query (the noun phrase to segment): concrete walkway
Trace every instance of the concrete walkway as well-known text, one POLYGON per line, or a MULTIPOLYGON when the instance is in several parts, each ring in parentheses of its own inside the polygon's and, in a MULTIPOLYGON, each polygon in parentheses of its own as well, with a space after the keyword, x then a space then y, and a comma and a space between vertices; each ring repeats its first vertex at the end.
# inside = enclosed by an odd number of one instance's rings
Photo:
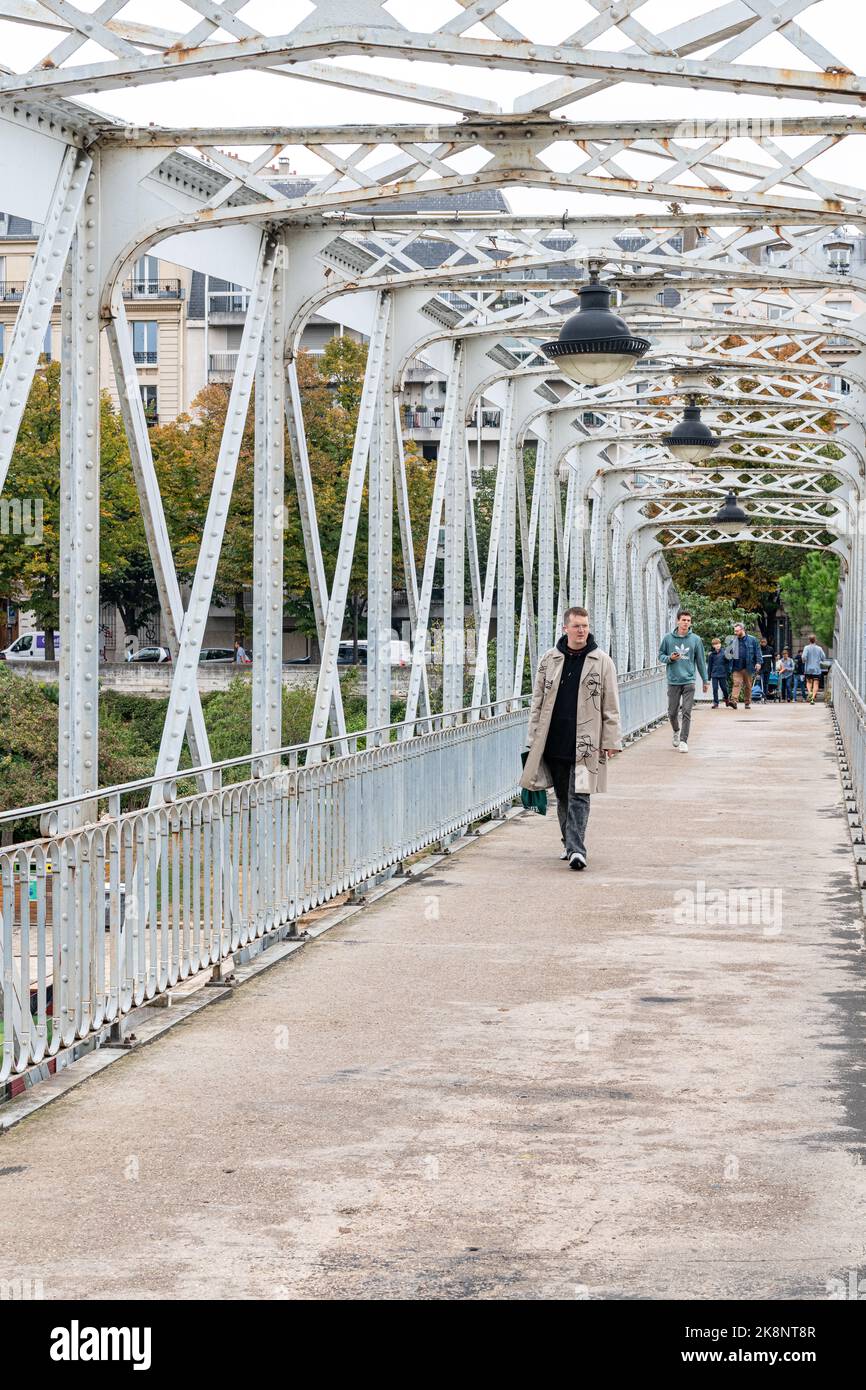
POLYGON ((555 815, 519 817, 251 983, 16 1127, 0 1143, 0 1188, 5 1200, 0 1278, 42 1280, 45 1297, 480 1299, 605 1298, 826 1299, 828 1279, 866 1278, 866 973, 859 899, 826 709, 801 706, 696 712, 689 755, 675 754, 664 727, 615 762, 610 795, 594 798, 589 831, 590 870, 578 875, 559 862, 555 815), (750 903, 713 895, 729 888, 765 891, 750 903))

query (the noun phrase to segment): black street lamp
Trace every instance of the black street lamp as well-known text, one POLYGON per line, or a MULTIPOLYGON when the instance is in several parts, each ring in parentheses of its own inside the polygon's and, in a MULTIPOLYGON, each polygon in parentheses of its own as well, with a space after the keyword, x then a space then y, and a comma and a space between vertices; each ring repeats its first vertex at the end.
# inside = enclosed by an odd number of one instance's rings
POLYGON ((685 407, 682 420, 673 428, 670 434, 663 436, 662 441, 674 457, 689 462, 697 462, 710 456, 722 443, 721 438, 714 436, 709 428, 701 419, 701 413, 694 396, 688 396, 688 403, 685 407))
POLYGON ((712 524, 717 529, 728 534, 736 534, 749 522, 749 516, 737 502, 736 495, 733 491, 729 491, 723 504, 714 518, 712 524))
POLYGON ((610 290, 598 280, 599 264, 590 261, 590 279, 579 291, 580 309, 564 323, 557 340, 542 344, 542 350, 562 374, 576 383, 594 386, 610 383, 624 376, 649 349, 651 340, 633 336, 627 324, 609 309, 610 290))

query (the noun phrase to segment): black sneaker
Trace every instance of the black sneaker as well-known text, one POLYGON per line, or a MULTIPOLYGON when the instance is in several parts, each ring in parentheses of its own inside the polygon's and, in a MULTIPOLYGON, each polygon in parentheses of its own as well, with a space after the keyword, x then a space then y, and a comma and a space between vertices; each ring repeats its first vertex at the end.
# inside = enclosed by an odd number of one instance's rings
POLYGON ((585 869, 586 865, 586 857, 576 851, 569 856, 569 867, 573 870, 579 871, 585 869))

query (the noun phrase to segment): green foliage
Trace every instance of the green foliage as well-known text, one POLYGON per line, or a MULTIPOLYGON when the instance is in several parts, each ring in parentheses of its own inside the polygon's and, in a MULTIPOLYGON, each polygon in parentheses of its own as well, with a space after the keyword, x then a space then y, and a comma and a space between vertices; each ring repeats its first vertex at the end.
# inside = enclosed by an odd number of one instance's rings
MULTIPOLYGON (((29 543, 32 538, 13 533, 0 534, 0 591, 26 599, 40 627, 52 633, 59 624, 60 474, 61 391, 59 362, 47 363, 34 377, 2 493, 5 501, 30 499, 42 506, 41 537, 37 545, 29 543)), ((102 598, 118 604, 126 627, 138 628, 157 608, 157 597, 135 485, 121 420, 104 392, 100 404, 100 507, 102 518, 100 542, 100 581, 102 598)))
POLYGON ((4 663, 0 664, 0 808, 7 810, 54 799, 57 785, 57 708, 38 683, 26 677, 15 675, 4 663))
POLYGON ((826 646, 832 643, 840 563, 838 557, 824 552, 811 552, 796 573, 783 576, 781 583, 781 593, 795 632, 805 627, 811 627, 822 645, 826 646))
POLYGON ((754 632, 757 624, 757 615, 736 605, 728 599, 715 599, 695 591, 684 591, 680 593, 681 607, 690 611, 692 616, 692 631, 702 638, 704 646, 708 651, 713 636, 719 636, 723 641, 731 633, 735 622, 742 622, 748 631, 754 632))
POLYGON ((678 591, 726 602, 753 615, 764 635, 769 635, 777 606, 777 595, 782 575, 796 572, 803 563, 807 551, 764 543, 741 542, 722 546, 706 546, 684 551, 667 551, 665 557, 678 591))

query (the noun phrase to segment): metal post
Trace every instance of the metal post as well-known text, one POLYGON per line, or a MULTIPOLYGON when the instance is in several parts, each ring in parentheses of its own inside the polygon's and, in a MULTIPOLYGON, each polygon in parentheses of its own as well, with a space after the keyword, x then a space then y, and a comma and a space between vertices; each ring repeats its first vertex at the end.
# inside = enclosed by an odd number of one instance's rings
POLYGON ((393 373, 393 316, 389 316, 382 339, 382 360, 368 468, 368 540, 367 665, 367 728, 376 728, 390 723, 391 689, 391 653, 392 617, 391 612, 393 533, 393 474, 394 420, 392 379, 393 373))
MULTIPOLYGON (((277 244, 273 237, 267 237, 261 246, 235 370, 200 549, 179 647, 156 769, 156 775, 177 770, 185 728, 197 679, 198 663, 213 590, 261 342, 273 275, 277 244)), ((162 801, 162 789, 156 784, 150 797, 152 806, 162 801)))
MULTIPOLYGON (((310 734, 310 742, 322 740, 325 736, 334 687, 338 680, 337 657, 343 624, 361 507, 374 416, 382 377, 384 342, 391 311, 391 294, 383 290, 378 296, 373 329, 368 349, 368 357, 352 459, 348 480, 343 522, 334 578, 328 605, 320 668, 310 734)), ((309 756, 309 761, 319 761, 321 752, 313 748, 309 756)))
POLYGON ((89 155, 80 150, 71 148, 66 151, 46 215, 8 348, 4 355, 0 372, 0 491, 4 485, 22 417, 70 250, 93 163, 89 155))
MULTIPOLYGON (((99 231, 98 174, 91 166, 64 277, 61 386, 60 609, 58 791, 62 798, 98 789, 100 441, 99 320, 99 231)), ((96 817, 95 800, 61 811, 62 829, 70 829, 96 817)))
MULTIPOLYGON (((286 395, 286 416, 298 503, 320 653, 324 645, 326 615, 328 604, 328 591, 317 521, 315 498, 305 432, 296 363, 291 361, 288 371, 288 391, 286 395)), ((330 719, 332 733, 342 736, 346 733, 345 718, 339 681, 333 685, 330 719)), ((343 741, 340 746, 341 753, 348 753, 348 745, 343 741)))
POLYGON ((439 534, 449 470, 453 461, 454 423, 460 389, 460 364, 462 353, 462 343, 456 339, 452 344, 440 444, 429 521, 424 566, 418 604, 418 622, 413 651, 405 714, 407 724, 402 737, 409 737, 413 721, 416 717, 423 670, 427 657, 430 608, 439 541, 439 534))
POLYGON ((466 449, 464 397, 465 378, 464 355, 461 351, 455 363, 455 408, 449 421, 450 435, 449 440, 450 460, 445 499, 443 678, 443 712, 460 709, 464 704, 463 681, 465 658, 464 604, 465 584, 466 477, 465 456, 466 449))
MULTIPOLYGON (((285 469, 284 448, 285 416, 284 314, 286 263, 286 244, 283 240, 277 245, 271 291, 256 371, 254 485, 254 570, 252 752, 262 753, 282 747, 283 569, 283 531, 285 469)), ((275 772, 280 759, 272 756, 259 761, 259 772, 275 772)))
MULTIPOLYGON (((184 611, 155 467, 134 358, 131 334, 119 286, 112 299, 112 316, 106 328, 120 404, 151 562, 153 567, 165 637, 173 661, 177 660, 184 611)), ((190 753, 194 764, 204 766, 211 761, 209 742, 197 685, 192 694, 187 731, 190 753)), ((213 788, 213 774, 205 771, 197 779, 201 791, 213 788)))

